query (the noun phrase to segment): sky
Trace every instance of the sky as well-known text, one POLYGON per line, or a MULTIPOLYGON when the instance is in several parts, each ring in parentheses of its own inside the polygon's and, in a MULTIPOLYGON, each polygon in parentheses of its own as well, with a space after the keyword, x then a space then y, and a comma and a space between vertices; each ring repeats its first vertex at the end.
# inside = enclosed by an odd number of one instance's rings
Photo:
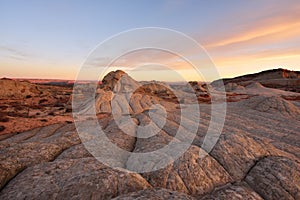
MULTIPOLYGON (((276 68, 284 68, 292 70, 300 70, 300 0, 254 0, 250 1, 236 0, 185 1, 177 0, 114 0, 108 1, 92 0, 88 1, 80 0, 54 0, 34 1, 0 0, 0 77, 23 78, 33 78, 76 79, 81 67, 89 60, 89 56, 101 42, 119 33, 132 29, 147 27, 160 27, 181 32, 192 38, 200 44, 214 64, 219 73, 220 77, 231 77, 276 68)), ((175 71, 187 79, 198 80, 199 76, 193 71, 191 67, 175 56, 145 50, 140 52, 135 52, 131 55, 125 55, 126 59, 115 62, 111 69, 133 70, 132 74, 136 80, 158 80, 177 81, 169 71, 175 71), (158 66, 149 65, 154 59, 156 63, 170 65, 168 71, 158 66), (138 60, 141 56, 145 59, 138 60)), ((195 57, 195 52, 187 52, 189 58, 195 57)), ((81 78, 90 79, 91 75, 87 73, 81 78)), ((100 63, 94 62, 95 67, 103 67, 100 63)), ((206 79, 215 79, 211 76, 206 79)), ((139 40, 140 35, 134 39, 139 40)), ((117 44, 112 48, 118 48, 117 44)))

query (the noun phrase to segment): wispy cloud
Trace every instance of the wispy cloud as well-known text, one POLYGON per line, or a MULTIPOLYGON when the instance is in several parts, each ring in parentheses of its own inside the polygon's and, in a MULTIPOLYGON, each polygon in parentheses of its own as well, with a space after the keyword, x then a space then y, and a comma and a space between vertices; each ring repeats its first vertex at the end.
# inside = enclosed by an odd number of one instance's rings
POLYGON ((225 67, 224 71, 227 73, 231 72, 232 75, 225 75, 228 76, 232 76, 236 73, 232 69, 233 66, 241 68, 248 68, 257 69, 262 66, 271 68, 282 65, 300 69, 300 63, 296 61, 300 58, 300 4, 291 5, 291 4, 282 1, 281 3, 275 4, 271 4, 264 8, 258 8, 254 13, 252 9, 250 12, 244 11, 239 13, 235 13, 229 17, 231 26, 216 28, 213 32, 206 37, 202 37, 202 39, 204 46, 212 57, 214 61, 219 68, 225 67))
MULTIPOLYGON (((238 45, 249 44, 247 45, 256 44, 260 44, 266 42, 274 41, 278 39, 282 40, 291 38, 299 35, 300 29, 300 9, 299 5, 294 7, 289 7, 289 9, 283 9, 280 14, 276 12, 271 15, 267 15, 258 20, 255 18, 248 21, 242 20, 241 24, 236 24, 237 30, 233 27, 228 27, 228 29, 223 31, 206 41, 205 47, 209 49, 213 49, 221 47, 225 48, 229 46, 238 45)), ((238 17, 244 18, 243 15, 238 17)))
POLYGON ((20 50, 9 46, 0 46, 0 56, 7 58, 21 60, 26 60, 29 56, 28 54, 23 51, 20 50))

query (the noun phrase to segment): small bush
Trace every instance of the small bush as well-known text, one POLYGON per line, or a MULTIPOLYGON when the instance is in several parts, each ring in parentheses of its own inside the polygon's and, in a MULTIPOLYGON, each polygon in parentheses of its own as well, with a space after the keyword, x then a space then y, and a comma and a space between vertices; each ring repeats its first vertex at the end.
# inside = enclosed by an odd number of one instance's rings
POLYGON ((4 130, 5 130, 5 128, 2 124, 0 127, 0 132, 4 130))
POLYGON ((47 99, 41 99, 40 101, 39 99, 39 104, 40 104, 44 103, 48 101, 47 99))
POLYGON ((0 122, 8 122, 9 120, 9 119, 5 113, 0 113, 0 122))
POLYGON ((0 117, 0 122, 8 122, 9 120, 9 118, 7 117, 0 117))

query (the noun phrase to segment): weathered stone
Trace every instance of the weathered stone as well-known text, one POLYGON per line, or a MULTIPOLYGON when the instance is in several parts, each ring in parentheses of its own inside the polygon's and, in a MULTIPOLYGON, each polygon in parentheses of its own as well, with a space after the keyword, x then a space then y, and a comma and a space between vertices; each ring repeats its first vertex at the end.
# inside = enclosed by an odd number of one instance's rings
POLYGON ((27 167, 43 162, 52 161, 61 153, 62 149, 61 147, 55 144, 51 144, 34 142, 27 142, 29 143, 11 144, 5 148, 1 148, 0 153, 0 189, 11 179, 27 167))
POLYGON ((121 195, 113 199, 116 200, 149 200, 147 199, 156 200, 177 199, 180 200, 193 200, 194 198, 190 196, 183 193, 180 193, 175 191, 164 189, 158 188, 154 188, 156 189, 149 189, 143 190, 136 192, 130 193, 125 195, 121 195))
POLYGON ((255 162, 262 157, 269 155, 269 152, 265 148, 264 144, 258 143, 253 139, 243 134, 225 134, 227 135, 222 135, 218 142, 211 153, 211 155, 219 161, 235 180, 239 180, 243 179, 248 171, 255 162))
POLYGON ((203 198, 203 200, 246 200, 244 199, 251 200, 263 200, 261 197, 248 186, 245 184, 240 184, 236 185, 233 185, 225 186, 219 189, 218 189, 211 194, 210 194, 203 198))
POLYGON ((0 196, 1 199, 70 199, 110 199, 119 195, 146 189, 151 187, 140 175, 132 173, 114 170, 107 167, 99 163, 95 158, 84 158, 80 159, 70 159, 55 161, 56 162, 45 163, 28 168, 21 173, 16 177, 1 191, 0 196))
POLYGON ((246 182, 259 194, 265 199, 300 199, 300 165, 298 161, 295 161, 285 157, 280 157, 270 156, 272 157, 267 157, 260 160, 255 164, 246 177, 246 182))
MULTIPOLYGON (((124 72, 115 71, 105 77, 101 89, 97 90, 96 103, 88 97, 82 105, 87 114, 93 114, 89 102, 95 103, 97 116, 78 122, 76 129, 81 131, 79 136, 73 124, 62 123, 43 127, 1 138, 0 145, 0 199, 137 199, 253 199, 299 199, 300 178, 299 153, 300 146, 299 137, 299 103, 285 97, 291 93, 268 88, 252 80, 245 85, 233 82, 227 83, 227 89, 232 90, 231 95, 238 91, 247 92, 255 90, 257 97, 249 95, 236 97, 234 102, 228 103, 225 123, 221 135, 215 134, 214 124, 219 118, 212 119, 212 105, 206 103, 198 105, 200 109, 200 115, 195 114, 196 109, 187 109, 200 100, 192 101, 193 92, 185 90, 187 85, 170 86, 183 96, 177 100, 167 84, 156 82, 150 82, 143 87, 124 72), (209 124, 213 128, 215 140, 211 141, 207 134, 209 124), (212 151, 208 153, 204 151, 208 145, 212 145, 212 151), (115 168, 110 168, 100 162, 108 163, 115 168), (178 129, 184 134, 178 136, 178 129), (112 150, 111 144, 118 148, 112 150), (99 131, 98 124, 103 132, 99 131)), ((209 86, 195 82, 196 94, 200 97, 209 90, 218 93, 209 86)), ((284 79, 296 79, 292 73, 286 73, 284 79)), ((216 115, 222 111, 215 110, 216 115)), ((84 98, 79 94, 78 98, 84 98)))

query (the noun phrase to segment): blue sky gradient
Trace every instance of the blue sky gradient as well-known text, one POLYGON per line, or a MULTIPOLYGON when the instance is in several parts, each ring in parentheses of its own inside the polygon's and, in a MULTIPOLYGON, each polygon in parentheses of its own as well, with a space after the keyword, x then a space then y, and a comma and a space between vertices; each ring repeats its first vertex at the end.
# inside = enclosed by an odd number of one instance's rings
MULTIPOLYGON (((161 27, 173 29, 184 33, 192 37, 205 47, 219 69, 221 76, 228 77, 254 72, 265 69, 282 67, 296 70, 300 70, 300 1, 294 0, 272 0, 250 1, 231 0, 221 1, 214 0, 210 1, 162 1, 156 0, 148 1, 144 0, 112 1, 55 0, 35 1, 0 0, 0 77, 23 77, 75 79, 80 66, 94 47, 102 41, 111 36, 125 30, 142 27, 161 27)), ((138 77, 139 80, 147 77, 138 77)))

